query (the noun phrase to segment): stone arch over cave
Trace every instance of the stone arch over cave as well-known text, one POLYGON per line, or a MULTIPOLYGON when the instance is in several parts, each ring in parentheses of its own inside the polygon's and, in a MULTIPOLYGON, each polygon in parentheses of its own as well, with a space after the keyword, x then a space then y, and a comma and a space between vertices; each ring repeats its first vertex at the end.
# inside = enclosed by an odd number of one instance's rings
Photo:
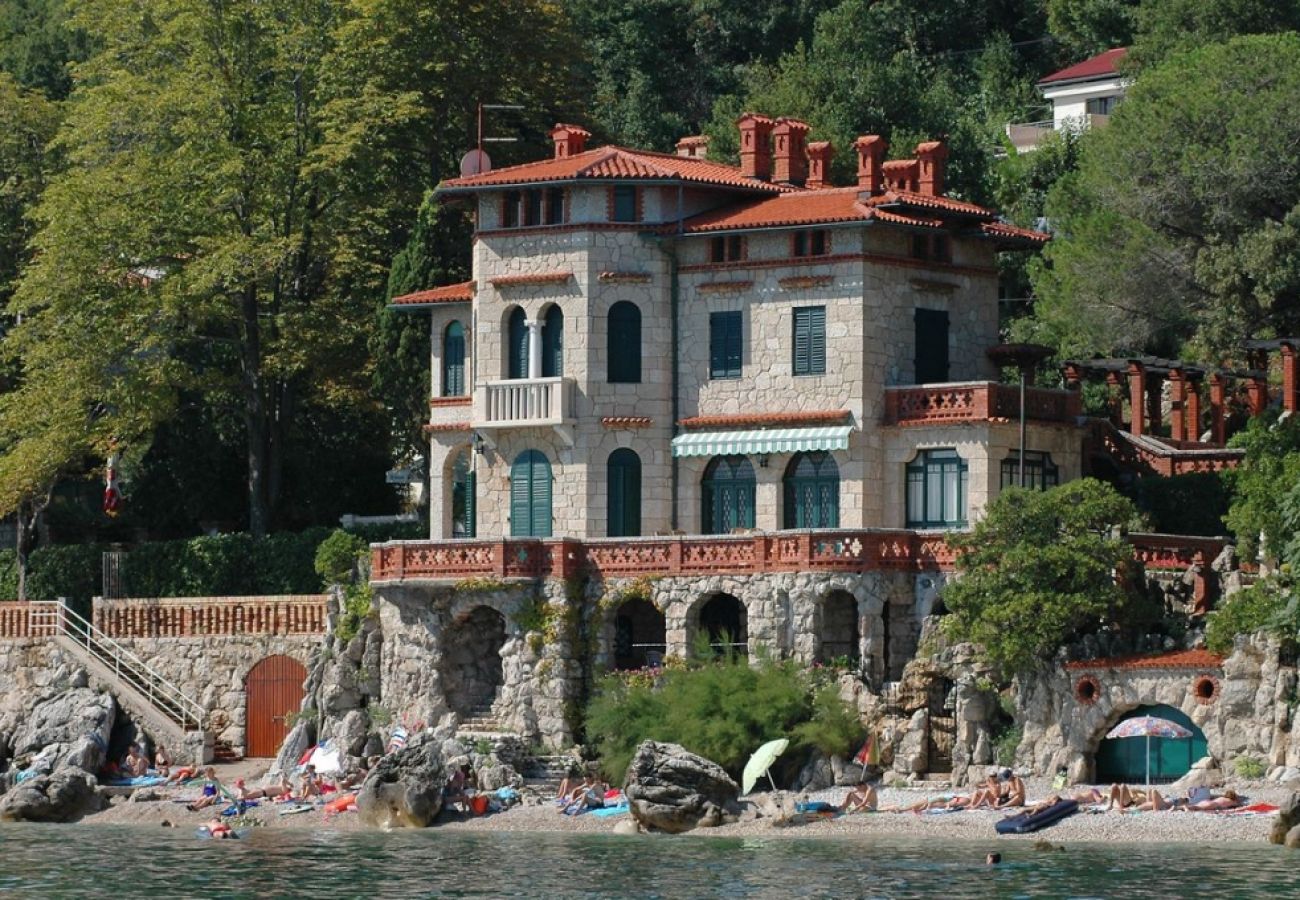
POLYGON ((692 649, 697 635, 707 635, 710 646, 715 654, 720 655, 732 652, 742 656, 748 656, 748 631, 747 610, 743 602, 734 595, 724 592, 715 592, 704 597, 694 610, 693 625, 689 635, 692 649))
POLYGON ((1168 703, 1129 704, 1112 711, 1103 725, 1092 737, 1088 762, 1096 781, 1140 783, 1146 781, 1148 760, 1150 764, 1150 779, 1153 784, 1171 783, 1185 775, 1196 761, 1210 754, 1208 740, 1203 730, 1183 711, 1168 703), (1152 716, 1172 721, 1192 731, 1191 737, 1179 739, 1153 738, 1149 742, 1144 738, 1107 738, 1106 734, 1120 722, 1140 716, 1152 716))
POLYGON ((449 708, 462 717, 485 710, 495 700, 504 681, 501 651, 507 640, 506 618, 497 610, 487 605, 480 605, 455 618, 442 635, 441 681, 449 708))
POLYGON ((861 633, 858 600, 851 592, 843 589, 836 589, 829 592, 822 601, 819 627, 817 661, 823 663, 846 658, 853 667, 860 662, 861 633))
POLYGON ((625 670, 661 665, 666 652, 666 622, 664 614, 649 600, 639 597, 634 597, 626 600, 611 612, 607 625, 610 664, 614 669, 625 670))

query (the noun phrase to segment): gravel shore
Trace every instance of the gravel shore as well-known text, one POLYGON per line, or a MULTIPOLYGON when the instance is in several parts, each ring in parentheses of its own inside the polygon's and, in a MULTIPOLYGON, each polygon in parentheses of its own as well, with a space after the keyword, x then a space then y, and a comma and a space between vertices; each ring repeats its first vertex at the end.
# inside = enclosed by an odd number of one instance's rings
MULTIPOLYGON (((1258 842, 1266 840, 1274 817, 1182 812, 1138 813, 1079 813, 1030 836, 999 836, 1001 841, 1100 842, 1258 842)), ((791 826, 775 826, 769 818, 692 831, 689 837, 752 837, 802 839, 883 836, 935 837, 945 839, 994 839, 994 825, 1005 813, 981 810, 950 814, 878 813, 819 819, 791 826)), ((630 815, 565 817, 549 804, 517 806, 502 813, 472 818, 446 812, 435 827, 457 831, 613 833, 620 822, 630 822, 630 815)), ((152 795, 141 791, 133 798, 117 798, 108 809, 83 820, 95 824, 162 825, 165 821, 176 827, 193 828, 213 817, 214 809, 192 812, 174 798, 191 796, 195 789, 153 790, 161 799, 141 799, 152 795)), ((364 828, 354 812, 328 816, 320 810, 283 817, 275 804, 262 804, 246 813, 243 822, 259 827, 303 829, 355 830, 364 828)), ((1255 802, 1279 804, 1289 796, 1290 790, 1253 783, 1231 785, 1255 802)), ((912 789, 885 788, 881 790, 881 806, 909 805, 937 792, 912 789)), ((844 787, 808 793, 808 799, 839 803, 848 791, 844 787)), ((1050 793, 1043 778, 1028 780, 1030 799, 1050 793)))

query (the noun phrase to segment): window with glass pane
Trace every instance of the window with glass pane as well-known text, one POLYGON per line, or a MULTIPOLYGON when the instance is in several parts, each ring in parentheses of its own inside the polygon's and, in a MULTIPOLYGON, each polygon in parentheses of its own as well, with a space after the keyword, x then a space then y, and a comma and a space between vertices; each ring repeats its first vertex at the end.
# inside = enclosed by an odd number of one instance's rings
POLYGON ((742 319, 740 310, 710 313, 710 377, 715 379, 726 378, 739 378, 742 373, 743 344, 742 339, 742 319))
POLYGON ((611 383, 639 383, 641 379, 641 313, 636 305, 628 301, 620 301, 610 308, 608 320, 608 351, 607 355, 608 379, 611 383))
POLYGON ((953 449, 924 450, 907 466, 906 475, 907 490, 906 501, 907 527, 927 528, 964 526, 966 522, 967 464, 953 449))
POLYGON ((612 221, 619 222, 634 222, 639 221, 637 205, 637 188, 633 186, 620 185, 613 188, 613 214, 612 221))
POLYGON ((784 478, 784 496, 783 528, 834 528, 839 526, 838 513, 839 485, 838 467, 829 452, 820 451, 795 454, 787 468, 784 478))
POLYGON ((546 192, 545 224, 550 225, 563 224, 564 191, 560 188, 550 188, 546 192))
MULTIPOLYGON (((1032 489, 1043 490, 1059 485, 1059 471, 1049 453, 1041 451, 1025 451, 1025 470, 1024 487, 1032 489)), ((1019 451, 1014 451, 1001 462, 1001 486, 1005 488, 1019 485, 1019 451)))
POLYGON ((512 311, 508 320, 507 359, 507 379, 521 379, 526 377, 529 369, 529 338, 526 315, 522 308, 517 307, 512 311))
POLYGON ((826 372, 825 349, 825 307, 805 307, 793 309, 793 374, 798 375, 820 375, 826 372))
POLYGON ((715 457, 706 468, 702 484, 702 529, 705 533, 722 534, 728 533, 737 528, 753 528, 755 521, 755 477, 753 467, 745 456, 715 457))
POLYGON ((525 213, 524 226, 535 226, 541 224, 543 209, 543 191, 538 189, 525 191, 525 213))
POLYGON ((505 193, 502 204, 501 224, 503 228, 508 228, 517 227, 519 214, 520 194, 518 191, 509 191, 505 193))
POLYGON ((448 325, 444 333, 443 350, 443 370, 442 395, 448 397, 458 397, 465 396, 465 341, 464 328, 460 322, 454 321, 448 325))

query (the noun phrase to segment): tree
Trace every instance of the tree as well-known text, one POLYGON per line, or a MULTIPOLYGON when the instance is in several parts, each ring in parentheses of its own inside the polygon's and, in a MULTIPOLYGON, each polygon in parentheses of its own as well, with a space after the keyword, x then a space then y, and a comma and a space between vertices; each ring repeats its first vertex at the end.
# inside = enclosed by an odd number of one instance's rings
POLYGON ((1277 34, 1300 29, 1300 3, 1295 0, 1149 0, 1141 3, 1136 11, 1136 24, 1132 60, 1142 67, 1157 65, 1171 54, 1228 40, 1235 36, 1257 34, 1277 34))
POLYGON ((1139 0, 1047 0, 1046 5, 1049 30, 1060 46, 1059 59, 1062 65, 1068 65, 1111 49, 1129 45, 1132 41, 1139 0))
POLYGON ((23 87, 42 91, 49 99, 60 100, 67 96, 72 86, 68 63, 84 60, 89 55, 91 42, 86 32, 69 25, 69 14, 73 5, 61 0, 0 0, 0 71, 9 72, 23 87))
POLYGON ((1300 124, 1290 112, 1300 91, 1300 34, 1245 37, 1176 55, 1160 66, 1144 70, 1107 127, 1085 135, 1079 172, 1059 180, 1046 205, 1057 236, 1032 270, 1039 320, 1067 355, 1146 351, 1219 361, 1238 352, 1244 338, 1294 334, 1300 326, 1300 307, 1290 300, 1300 288, 1300 165, 1293 149, 1300 141, 1300 124))
POLYGON ((1273 416, 1252 418, 1246 429, 1234 436, 1231 444, 1246 449, 1246 458, 1239 467, 1223 473, 1233 497, 1226 520, 1237 540, 1238 550, 1247 561, 1261 556, 1276 565, 1279 561, 1290 562, 1300 570, 1300 490, 1295 486, 1300 485, 1300 422, 1294 415, 1281 420, 1273 416))
POLYGON ((30 210, 40 195, 57 162, 47 148, 59 125, 59 108, 38 92, 24 89, 8 74, 0 71, 0 210, 0 305, 5 304, 12 291, 13 282, 25 257, 27 243, 31 234, 30 210))
POLYGON ((957 552, 957 577, 946 585, 941 598, 949 613, 943 624, 950 637, 979 644, 987 658, 1007 676, 1026 671, 1049 658, 1066 643, 1105 624, 1123 624, 1142 614, 1142 607, 1122 576, 1131 559, 1131 549, 1118 532, 1136 518, 1136 508, 1109 485, 1087 478, 1044 491, 1005 489, 970 532, 949 537, 957 552))

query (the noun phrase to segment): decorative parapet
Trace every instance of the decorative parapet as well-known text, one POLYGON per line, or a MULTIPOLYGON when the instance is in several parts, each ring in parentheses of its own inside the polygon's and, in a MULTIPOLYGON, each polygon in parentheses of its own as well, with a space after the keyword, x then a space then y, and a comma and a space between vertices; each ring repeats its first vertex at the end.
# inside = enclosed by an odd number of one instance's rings
POLYGON ((315 636, 324 634, 327 628, 327 597, 323 595, 282 595, 268 596, 94 600, 93 624, 110 637, 122 639, 135 638, 210 636, 291 635, 315 636))
POLYGON ((1212 537, 1190 536, 1154 533, 1129 533, 1128 538, 1134 549, 1134 557, 1147 568, 1184 571, 1193 566, 1206 566, 1216 558, 1231 541, 1228 537, 1212 537))
POLYGON ((1169 477, 1176 475, 1203 472, 1216 472, 1235 467, 1245 459, 1245 448, 1231 448, 1216 444, 1153 437, 1148 435, 1134 435, 1118 429, 1106 419, 1089 419, 1089 439, 1097 450, 1104 452, 1123 468, 1169 477))
MULTIPOLYGON (((909 426, 944 424, 955 422, 1012 421, 1019 419, 1020 397, 1018 387, 994 382, 968 382, 885 388, 884 424, 909 426)), ((1082 412, 1080 392, 1038 388, 1026 388, 1026 419, 1041 422, 1074 424, 1082 412)))
POLYGON ((601 271, 597 277, 600 283, 631 283, 638 284, 652 282, 652 274, 638 271, 601 271))
POLYGON ((0 602, 0 639, 21 639, 54 637, 58 629, 58 617, 50 616, 50 603, 34 603, 16 602, 0 602))

